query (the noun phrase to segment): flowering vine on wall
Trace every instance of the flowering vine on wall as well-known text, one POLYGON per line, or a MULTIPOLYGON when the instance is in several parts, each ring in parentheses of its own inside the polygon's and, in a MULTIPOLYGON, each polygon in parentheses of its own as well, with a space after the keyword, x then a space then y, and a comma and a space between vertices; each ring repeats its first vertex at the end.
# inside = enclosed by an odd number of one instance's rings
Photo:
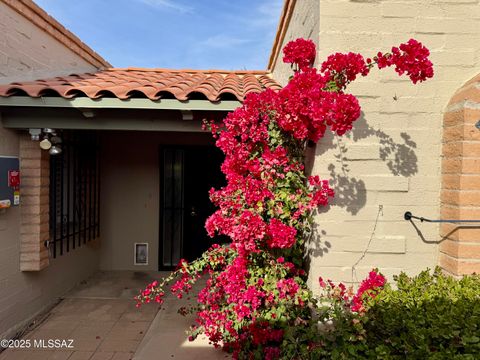
MULTIPOLYGON (((317 176, 307 177, 304 172, 304 155, 308 142, 318 142, 329 130, 341 136, 351 129, 354 122, 360 115, 360 106, 356 97, 345 92, 348 84, 360 76, 367 76, 373 68, 393 67, 398 74, 408 76, 414 84, 433 77, 432 63, 428 60, 429 52, 422 44, 412 39, 387 53, 378 53, 375 57, 365 59, 362 55, 354 53, 337 53, 330 56, 317 69, 313 67, 316 51, 314 43, 310 40, 298 39, 287 44, 284 49, 284 62, 291 64, 294 73, 287 85, 279 91, 267 89, 260 93, 249 93, 241 107, 229 114, 221 125, 211 123, 205 124, 216 139, 216 145, 226 154, 222 169, 228 184, 220 189, 211 189, 210 199, 219 209, 206 221, 206 229, 211 236, 218 234, 228 236, 232 242, 226 245, 215 245, 194 262, 181 261, 176 272, 161 281, 150 284, 136 299, 138 305, 151 302, 162 303, 166 288, 171 283, 170 291, 180 298, 191 290, 194 283, 202 276, 206 276, 206 285, 197 295, 198 306, 181 312, 195 311, 197 324, 192 328, 191 340, 201 333, 205 333, 213 344, 233 353, 235 358, 256 358, 275 359, 292 350, 287 345, 293 329, 313 329, 312 311, 317 305, 317 301, 306 285, 306 274, 304 266, 304 245, 311 235, 312 213, 317 207, 326 205, 334 193, 327 180, 322 180, 317 176)), ((374 296, 375 289, 384 285, 385 278, 373 271, 355 295, 341 284, 338 291, 354 312, 361 312, 365 293, 374 296)), ((316 343, 312 336, 307 346, 311 347, 316 343)), ((331 283, 330 290, 336 287, 331 283)))

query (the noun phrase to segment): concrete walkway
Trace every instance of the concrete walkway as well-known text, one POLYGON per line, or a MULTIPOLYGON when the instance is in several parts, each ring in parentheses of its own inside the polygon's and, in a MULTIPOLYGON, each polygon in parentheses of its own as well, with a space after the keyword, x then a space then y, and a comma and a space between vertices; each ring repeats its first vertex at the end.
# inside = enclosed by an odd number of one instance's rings
POLYGON ((190 326, 195 324, 194 315, 182 316, 177 313, 178 307, 187 305, 189 301, 195 301, 191 299, 180 300, 170 294, 165 299, 164 304, 153 321, 148 331, 137 350, 133 359, 138 360, 166 359, 189 360, 220 360, 231 359, 230 355, 213 347, 205 336, 200 336, 193 342, 188 341, 186 333, 190 326))
POLYGON ((148 283, 161 277, 162 273, 154 272, 150 273, 123 271, 117 272, 100 272, 68 293, 63 300, 48 313, 36 328, 24 335, 23 340, 28 340, 32 345, 26 349, 8 349, 0 354, 0 360, 112 360, 201 359, 226 359, 228 355, 212 347, 204 337, 193 342, 188 342, 185 332, 194 321, 193 316, 183 317, 176 313, 181 301, 171 296, 167 297, 162 310, 155 304, 150 304, 138 309, 134 307, 133 296, 148 283), (33 348, 34 340, 38 345, 40 339, 46 344, 53 339, 66 340, 62 348, 33 348), (66 348, 71 338, 73 348, 66 348))

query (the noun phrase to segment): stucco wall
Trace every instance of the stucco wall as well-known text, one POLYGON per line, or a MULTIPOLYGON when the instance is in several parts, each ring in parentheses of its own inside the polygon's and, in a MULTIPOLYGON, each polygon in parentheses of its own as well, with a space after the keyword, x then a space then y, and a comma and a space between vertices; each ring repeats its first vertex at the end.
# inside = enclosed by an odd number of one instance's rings
MULTIPOLYGON (((435 78, 425 83, 414 86, 391 70, 373 71, 369 77, 359 80, 348 89, 359 98, 364 113, 348 136, 340 138, 327 136, 317 146, 313 172, 329 179, 336 190, 336 199, 329 208, 317 214, 318 234, 311 250, 311 286, 316 289, 318 275, 347 283, 359 281, 373 267, 378 267, 389 276, 403 270, 413 273, 438 264, 439 228, 432 224, 418 224, 419 233, 410 223, 403 220, 404 211, 411 211, 421 216, 440 218, 442 114, 452 94, 467 80, 478 73, 480 66, 479 25, 480 7, 477 0, 453 1, 418 0, 414 1, 306 0, 297 2, 299 12, 320 4, 318 29, 313 34, 319 34, 319 61, 331 53, 353 51, 372 56, 378 51, 385 51, 413 37, 423 42, 432 52, 431 58, 435 66, 435 78)), ((285 79, 284 68, 278 67, 273 74, 277 79, 285 79)), ((290 27, 294 33, 299 26, 293 19, 290 27)), ((304 36, 306 29, 302 29, 292 37, 304 36)))
MULTIPOLYGON (((13 335, 30 321, 36 314, 55 302, 57 298, 63 295, 72 287, 89 276, 98 269, 98 262, 99 252, 87 246, 73 251, 56 259, 51 259, 49 267, 39 272, 20 272, 20 239, 21 207, 13 207, 0 212, 0 338, 7 338, 13 335)), ((0 155, 7 156, 19 156, 19 142, 17 133, 0 127, 0 155)))
MULTIPOLYGON (((52 260, 47 268, 39 272, 19 272, 19 246, 16 236, 2 238, 2 246, 0 250, 0 338, 9 338, 29 323, 31 319, 54 303, 70 289, 91 275, 98 270, 98 258, 99 252, 88 245, 52 260)), ((6 220, 16 215, 9 211, 5 216, 6 220)), ((10 234, 15 233, 15 229, 11 229, 10 234)), ((0 215, 0 224, 2 221, 2 215, 0 215)))
MULTIPOLYGON (((313 40, 318 47, 319 34, 318 30, 319 24, 319 1, 302 0, 297 1, 290 19, 289 25, 286 31, 283 43, 281 50, 283 46, 290 41, 300 37, 313 40)), ((292 73, 290 65, 282 62, 283 54, 281 51, 277 58, 272 72, 273 78, 281 84, 285 84, 288 80, 292 73)))
POLYGON ((159 218, 159 189, 160 185, 159 170, 159 148, 161 144, 211 144, 210 134, 143 132, 106 132, 102 134, 101 193, 101 270, 158 270, 159 218), (148 265, 134 265, 134 246, 135 242, 147 242, 149 246, 149 252, 148 265))
POLYGON ((24 17, 2 2, 0 2, 0 83, 8 83, 16 81, 29 80, 48 77, 66 75, 77 72, 83 72, 94 71, 95 67, 90 64, 59 42, 49 35, 42 31, 24 17))
MULTIPOLYGON (((12 336, 36 314, 55 302, 57 298, 98 269, 99 251, 86 247, 72 251, 68 254, 51 260, 48 268, 36 273, 20 272, 20 235, 21 213, 20 207, 13 207, 0 213, 0 339, 12 336)), ((0 1, 0 83, 24 80, 32 80, 42 77, 95 70, 93 67, 53 38, 41 31, 12 9, 0 1)), ((19 135, 16 131, 5 129, 1 126, 1 112, 0 115, 0 156, 19 156, 19 135)))

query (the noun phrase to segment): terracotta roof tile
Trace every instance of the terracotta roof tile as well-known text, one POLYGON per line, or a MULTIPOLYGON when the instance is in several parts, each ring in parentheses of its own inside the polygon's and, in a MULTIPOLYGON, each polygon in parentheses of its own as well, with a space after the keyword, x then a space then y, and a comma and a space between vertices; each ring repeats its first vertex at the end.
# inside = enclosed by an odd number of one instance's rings
POLYGON ((212 102, 232 98, 242 101, 248 92, 259 92, 265 88, 280 89, 280 85, 276 82, 264 71, 177 70, 163 69, 141 69, 137 68, 119 69, 102 70, 96 73, 74 74, 67 76, 4 85, 0 85, 0 96, 5 97, 17 95, 34 97, 49 96, 57 96, 65 98, 86 97, 93 99, 104 97, 115 97, 123 100, 133 97, 143 97, 153 100, 164 98, 175 98, 179 100, 198 99, 203 98, 212 102))

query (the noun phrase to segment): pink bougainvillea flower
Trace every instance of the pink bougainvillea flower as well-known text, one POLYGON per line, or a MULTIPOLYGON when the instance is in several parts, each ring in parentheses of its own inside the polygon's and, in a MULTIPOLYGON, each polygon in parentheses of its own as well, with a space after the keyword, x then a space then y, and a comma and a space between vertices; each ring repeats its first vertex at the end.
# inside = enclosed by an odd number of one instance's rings
POLYGON ((295 238, 297 231, 296 229, 290 226, 286 225, 277 219, 272 219, 269 224, 267 229, 268 237, 267 242, 270 248, 290 248, 295 242, 295 238))
MULTIPOLYGON (((198 293, 194 310, 181 309, 182 314, 196 312, 196 324, 192 328, 191 340, 203 332, 215 347, 222 346, 236 358, 253 358, 276 359, 282 357, 285 328, 312 325, 307 305, 315 303, 312 292, 307 287, 302 248, 312 230, 312 214, 318 206, 327 206, 334 193, 327 180, 305 174, 305 152, 309 144, 319 142, 329 132, 342 136, 351 130, 361 111, 358 99, 346 91, 349 84, 361 76, 367 76, 375 65, 379 68, 393 67, 398 74, 408 76, 414 84, 433 77, 433 67, 428 57, 430 52, 418 41, 412 40, 393 48, 390 53, 378 53, 375 57, 365 59, 360 53, 334 53, 317 68, 313 68, 317 49, 311 40, 298 39, 287 44, 284 49, 284 61, 293 65, 294 73, 287 85, 277 91, 266 89, 257 93, 249 91, 240 107, 229 113, 222 123, 206 122, 204 127, 212 132, 216 146, 226 155, 221 167, 226 180, 225 186, 209 191, 210 200, 217 209, 206 221, 205 228, 209 236, 222 235, 231 241, 224 245, 214 245, 197 260, 190 263, 181 259, 176 271, 167 278, 152 282, 134 298, 137 307, 145 303, 163 304, 166 289, 179 298, 190 292, 200 277, 205 276, 205 285, 198 293)), ((373 270, 354 294, 351 288, 319 278, 319 285, 341 307, 356 312, 365 311, 366 299, 376 296, 385 284, 385 277, 373 270)), ((307 348, 313 350, 321 346, 312 341, 307 348)))
POLYGON ((283 51, 284 55, 283 60, 286 63, 295 64, 298 66, 299 70, 303 70, 313 65, 316 55, 316 49, 315 45, 312 40, 308 40, 300 38, 290 42, 284 47, 283 51))
POLYGON ((380 69, 391 66, 395 66, 395 71, 400 75, 406 73, 413 83, 422 82, 434 76, 433 63, 427 58, 430 54, 429 50, 421 43, 411 38, 407 43, 403 43, 398 47, 392 47, 391 53, 385 54, 379 52, 376 57, 377 64, 380 69))
POLYGON ((374 298, 380 289, 385 285, 386 281, 385 277, 377 271, 373 269, 369 274, 367 278, 362 281, 355 295, 352 300, 352 304, 351 307, 352 311, 359 312, 363 310, 364 306, 364 295, 367 294, 374 298))

